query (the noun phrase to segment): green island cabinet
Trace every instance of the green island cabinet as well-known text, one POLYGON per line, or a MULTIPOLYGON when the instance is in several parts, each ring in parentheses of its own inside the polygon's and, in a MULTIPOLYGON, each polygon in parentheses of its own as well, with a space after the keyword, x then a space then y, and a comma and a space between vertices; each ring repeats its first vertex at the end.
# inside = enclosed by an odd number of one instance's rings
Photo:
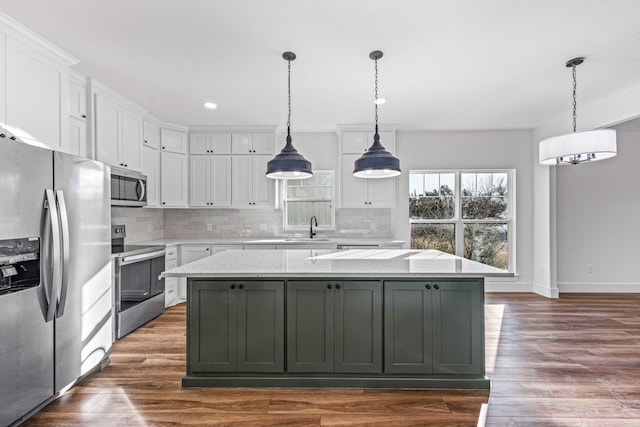
POLYGON ((288 372, 382 373, 382 281, 333 281, 319 280, 317 281, 288 281, 287 286, 287 340, 288 372))
POLYGON ((193 372, 284 372, 284 281, 216 280, 192 280, 189 289, 188 332, 187 341, 188 371, 193 372))
POLYGON ((217 279, 189 278, 187 344, 187 374, 183 379, 183 386, 201 386, 356 387, 488 389, 490 384, 485 375, 484 360, 484 282, 482 278, 388 279, 284 278, 280 279, 217 279))

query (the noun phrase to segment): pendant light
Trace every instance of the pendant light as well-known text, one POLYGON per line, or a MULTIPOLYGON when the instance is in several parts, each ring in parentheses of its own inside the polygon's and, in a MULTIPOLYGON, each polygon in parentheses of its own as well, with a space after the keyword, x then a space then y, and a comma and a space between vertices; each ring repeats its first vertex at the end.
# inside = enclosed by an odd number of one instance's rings
POLYGON ((573 133, 549 138, 541 141, 539 147, 539 162, 543 165, 556 165, 579 164, 584 162, 601 160, 613 157, 617 155, 616 136, 616 131, 612 129, 602 129, 580 132, 576 132, 576 124, 577 118, 576 109, 577 105, 576 98, 576 67, 584 62, 584 57, 579 57, 570 60, 566 63, 566 67, 572 67, 573 83, 573 133))
POLYGON ((282 151, 273 158, 267 165, 267 171, 266 176, 275 179, 303 179, 312 177, 313 175, 311 162, 307 160, 293 147, 290 132, 291 106, 291 62, 297 58, 294 52, 284 52, 282 56, 288 62, 288 110, 287 129, 286 144, 282 151))
POLYGON ((355 162, 353 175, 362 178, 387 178, 400 175, 401 172, 399 164, 399 160, 390 153, 381 145, 378 130, 378 106, 380 103, 378 97, 378 60, 383 56, 383 52, 379 51, 374 51, 369 54, 369 58, 375 61, 375 131, 373 143, 369 149, 358 159, 355 162))

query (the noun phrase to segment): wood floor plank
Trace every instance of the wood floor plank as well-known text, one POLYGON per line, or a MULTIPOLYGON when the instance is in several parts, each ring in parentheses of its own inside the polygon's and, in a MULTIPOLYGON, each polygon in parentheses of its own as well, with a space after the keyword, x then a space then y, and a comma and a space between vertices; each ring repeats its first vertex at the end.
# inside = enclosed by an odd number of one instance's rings
POLYGON ((109 367, 85 380, 46 407, 23 425, 28 426, 168 426, 183 425, 240 426, 476 426, 481 415, 484 426, 640 426, 640 294, 563 294, 555 300, 532 294, 489 294, 485 297, 487 373, 492 383, 491 393, 483 391, 437 390, 227 388, 181 388, 181 379, 185 372, 186 313, 184 304, 170 308, 161 316, 114 344, 109 367), (482 404, 488 402, 486 412, 481 412, 482 404))

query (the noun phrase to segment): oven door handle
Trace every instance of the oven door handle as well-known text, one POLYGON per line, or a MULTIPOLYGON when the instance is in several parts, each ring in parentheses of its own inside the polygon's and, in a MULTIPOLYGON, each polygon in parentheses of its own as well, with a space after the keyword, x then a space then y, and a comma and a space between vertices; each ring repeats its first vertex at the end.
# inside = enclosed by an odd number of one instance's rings
POLYGON ((142 202, 143 201, 144 201, 146 191, 145 186, 145 181, 141 180, 143 179, 138 179, 138 185, 140 189, 140 194, 138 197, 138 201, 142 202))
POLYGON ((130 264, 155 258, 165 255, 166 251, 165 249, 156 251, 137 255, 134 255, 121 257, 119 263, 121 266, 130 264))

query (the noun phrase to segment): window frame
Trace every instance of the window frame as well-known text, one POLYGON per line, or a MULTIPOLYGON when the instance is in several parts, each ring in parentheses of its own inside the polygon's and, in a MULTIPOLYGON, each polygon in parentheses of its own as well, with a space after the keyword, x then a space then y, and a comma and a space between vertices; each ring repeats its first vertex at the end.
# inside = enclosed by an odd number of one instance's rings
MULTIPOLYGON (((413 173, 418 174, 454 174, 454 216, 450 219, 413 219, 409 213, 410 235, 412 224, 454 224, 455 242, 455 255, 464 257, 464 224, 507 224, 507 233, 508 255, 509 257, 507 271, 516 273, 516 198, 515 194, 516 190, 516 169, 472 169, 410 169, 409 176, 413 173), (507 210, 504 219, 462 219, 462 174, 466 173, 485 174, 490 173, 494 174, 499 173, 505 173, 507 176, 507 210)), ((409 188, 409 197, 411 197, 411 188, 409 188)))
POLYGON ((281 187, 281 203, 283 211, 283 229, 287 231, 308 231, 310 225, 288 225, 288 201, 302 202, 330 202, 330 215, 331 223, 328 225, 318 225, 318 227, 313 227, 319 230, 330 231, 335 230, 336 219, 335 204, 336 191, 335 170, 314 170, 314 176, 318 174, 329 174, 331 177, 331 199, 314 198, 314 199, 288 197, 287 192, 288 184, 288 180, 283 180, 281 187))

